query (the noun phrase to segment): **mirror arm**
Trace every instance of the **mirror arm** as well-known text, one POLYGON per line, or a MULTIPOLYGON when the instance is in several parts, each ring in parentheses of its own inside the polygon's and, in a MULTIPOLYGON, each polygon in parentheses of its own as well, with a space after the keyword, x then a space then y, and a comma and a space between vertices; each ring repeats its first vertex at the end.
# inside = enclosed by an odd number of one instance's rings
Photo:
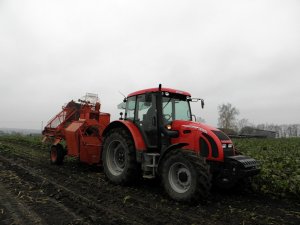
POLYGON ((196 117, 197 116, 193 114, 192 117, 194 118, 195 122, 197 122, 196 117))

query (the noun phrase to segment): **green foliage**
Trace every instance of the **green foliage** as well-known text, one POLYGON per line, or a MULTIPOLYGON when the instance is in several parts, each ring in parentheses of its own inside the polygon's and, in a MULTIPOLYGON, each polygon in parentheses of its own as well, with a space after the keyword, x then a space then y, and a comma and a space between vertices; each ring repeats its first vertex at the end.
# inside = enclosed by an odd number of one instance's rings
POLYGON ((237 139, 233 140, 238 150, 243 154, 248 155, 261 162, 261 173, 257 176, 253 178, 253 185, 254 189, 261 192, 283 197, 287 195, 298 197, 300 197, 300 138, 283 138, 279 139, 237 139))
POLYGON ((48 155, 49 146, 49 142, 48 144, 42 143, 42 136, 40 135, 33 136, 29 135, 21 135, 17 134, 17 135, 13 134, 15 135, 10 135, 0 136, 0 153, 7 154, 13 154, 13 155, 21 157, 25 155, 34 158, 42 158, 48 155))
MULTIPOLYGON (((252 157, 259 161, 261 166, 261 173, 253 178, 252 183, 254 190, 261 193, 270 194, 279 197, 290 196, 298 198, 300 197, 300 138, 282 138, 280 139, 234 139, 233 141, 236 147, 241 153, 252 157)), ((49 144, 42 144, 42 136, 32 136, 10 135, 0 136, 0 153, 7 153, 26 154, 38 158, 47 158, 48 156, 49 144)))
POLYGON ((4 141, 14 143, 21 145, 28 146, 34 148, 43 149, 48 147, 48 146, 42 143, 42 136, 40 135, 6 135, 0 137, 0 142, 1 140, 4 141))

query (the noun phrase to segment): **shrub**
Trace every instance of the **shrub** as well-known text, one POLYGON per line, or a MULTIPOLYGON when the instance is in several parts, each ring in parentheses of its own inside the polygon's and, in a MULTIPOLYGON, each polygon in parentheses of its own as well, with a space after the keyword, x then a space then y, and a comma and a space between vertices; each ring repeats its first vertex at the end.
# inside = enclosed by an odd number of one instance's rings
POLYGON ((253 187, 258 191, 278 196, 292 195, 293 196, 300 197, 300 138, 282 138, 280 139, 233 139, 235 145, 242 154, 248 155, 260 161, 261 167, 261 173, 257 176, 253 178, 253 187))

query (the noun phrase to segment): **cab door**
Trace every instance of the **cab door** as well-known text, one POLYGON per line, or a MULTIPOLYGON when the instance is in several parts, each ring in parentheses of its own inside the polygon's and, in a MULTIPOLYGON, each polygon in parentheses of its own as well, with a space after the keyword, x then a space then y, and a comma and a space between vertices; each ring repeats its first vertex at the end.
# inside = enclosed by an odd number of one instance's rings
POLYGON ((143 135, 146 143, 149 150, 153 149, 157 149, 158 130, 157 123, 157 114, 155 96, 153 93, 145 93, 147 94, 138 95, 136 101, 136 110, 134 122, 138 127, 143 135))

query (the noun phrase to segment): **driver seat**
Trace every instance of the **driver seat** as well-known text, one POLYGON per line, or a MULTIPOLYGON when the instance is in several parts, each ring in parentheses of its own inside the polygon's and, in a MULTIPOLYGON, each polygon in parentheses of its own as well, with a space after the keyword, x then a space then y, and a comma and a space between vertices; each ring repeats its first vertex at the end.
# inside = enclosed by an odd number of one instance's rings
POLYGON ((157 131, 156 124, 153 124, 153 119, 155 116, 155 107, 151 106, 148 110, 146 114, 144 114, 143 119, 143 128, 147 141, 150 146, 147 147, 155 147, 157 144, 157 131))

